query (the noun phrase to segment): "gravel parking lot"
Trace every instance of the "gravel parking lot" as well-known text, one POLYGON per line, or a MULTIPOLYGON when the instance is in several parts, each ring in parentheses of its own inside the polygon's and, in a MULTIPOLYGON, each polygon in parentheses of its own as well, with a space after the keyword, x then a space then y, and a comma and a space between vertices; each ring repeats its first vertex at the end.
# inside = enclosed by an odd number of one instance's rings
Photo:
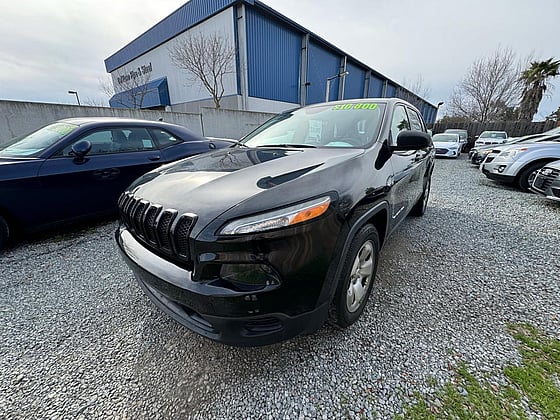
POLYGON ((452 368, 460 358, 476 373, 497 372, 507 363, 519 361, 515 341, 505 332, 508 322, 530 322, 550 334, 560 337, 560 205, 486 180, 464 157, 458 160, 437 160, 429 208, 424 218, 407 220, 383 248, 377 281, 362 320, 343 332, 327 325, 317 333, 264 348, 232 348, 209 341, 181 327, 157 310, 138 288, 131 273, 118 256, 112 235, 117 225, 115 221, 59 235, 52 234, 16 245, 0 254, 0 418, 326 418, 388 418, 402 410, 404 404, 412 400, 414 391, 429 392, 449 379, 452 368))

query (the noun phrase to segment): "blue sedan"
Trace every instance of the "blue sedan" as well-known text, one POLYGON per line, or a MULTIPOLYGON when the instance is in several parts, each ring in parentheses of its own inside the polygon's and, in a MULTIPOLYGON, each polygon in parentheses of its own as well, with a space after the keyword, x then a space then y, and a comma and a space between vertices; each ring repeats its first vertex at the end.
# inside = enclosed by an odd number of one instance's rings
POLYGON ((209 140, 183 127, 162 122, 115 118, 72 118, 58 121, 0 146, 0 248, 16 233, 27 233, 44 229, 72 221, 117 214, 117 198, 135 179, 160 165, 214 149, 230 146, 231 142, 223 140, 209 140))

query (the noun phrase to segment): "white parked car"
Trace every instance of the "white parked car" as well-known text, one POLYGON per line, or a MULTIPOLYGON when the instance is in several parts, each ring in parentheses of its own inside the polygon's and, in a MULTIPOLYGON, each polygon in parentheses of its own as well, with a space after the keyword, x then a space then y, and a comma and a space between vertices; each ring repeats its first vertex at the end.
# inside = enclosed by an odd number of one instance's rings
POLYGON ((436 150, 436 157, 447 157, 458 158, 460 154, 463 145, 458 134, 448 133, 440 133, 432 136, 433 143, 436 150))
POLYGON ((475 143, 475 147, 478 146, 488 145, 499 144, 505 143, 508 137, 507 132, 503 131, 483 131, 478 137, 475 143))
POLYGON ((497 146, 486 157, 480 167, 481 172, 489 178, 495 180, 515 185, 525 191, 529 191, 529 180, 532 173, 538 170, 548 163, 560 159, 560 137, 556 135, 535 143, 522 143, 510 145, 497 146))

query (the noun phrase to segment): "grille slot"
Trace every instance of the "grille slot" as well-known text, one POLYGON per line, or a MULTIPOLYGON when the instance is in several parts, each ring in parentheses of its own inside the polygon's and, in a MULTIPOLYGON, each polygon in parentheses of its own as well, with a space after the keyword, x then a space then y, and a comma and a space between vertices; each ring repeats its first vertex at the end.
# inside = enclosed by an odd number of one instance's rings
POLYGON ((153 245, 157 245, 157 227, 156 222, 157 218, 161 212, 162 208, 161 206, 151 205, 147 211, 145 217, 144 227, 145 235, 145 239, 153 245))
POLYGON ((187 213, 179 216, 177 210, 171 209, 164 209, 162 205, 152 203, 135 197, 130 193, 125 193, 119 198, 118 203, 123 223, 134 236, 161 253, 187 261, 191 261, 189 241, 189 237, 197 218, 195 214, 187 213))
POLYGON ((177 212, 168 210, 165 210, 162 214, 157 224, 156 230, 158 239, 161 246, 165 251, 170 252, 172 251, 171 245, 170 230, 171 225, 176 216, 177 212))
POLYGON ((189 235, 192 227, 196 219, 195 215, 186 214, 181 216, 174 230, 175 249, 180 256, 185 257, 189 256, 189 235))
POLYGON ((254 335, 260 335, 272 333, 282 330, 283 326, 281 321, 275 318, 263 318, 263 319, 252 321, 245 324, 244 327, 247 336, 254 335))

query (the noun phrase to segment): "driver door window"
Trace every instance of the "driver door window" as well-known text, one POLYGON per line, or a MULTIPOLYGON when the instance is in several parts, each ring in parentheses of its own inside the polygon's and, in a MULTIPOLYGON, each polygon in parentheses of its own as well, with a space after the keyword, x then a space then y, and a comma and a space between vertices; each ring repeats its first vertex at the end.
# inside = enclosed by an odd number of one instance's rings
MULTIPOLYGON (((156 148, 152 138, 146 129, 142 128, 113 128, 94 131, 82 137, 74 143, 85 140, 89 141, 92 145, 91 150, 87 155, 98 155, 152 150, 156 148)), ((68 145, 56 156, 71 156, 72 145, 68 145)))
POLYGON ((393 116, 391 124, 391 142, 394 146, 396 143, 397 136, 400 131, 406 130, 410 130, 410 123, 404 106, 397 105, 394 110, 393 116))

